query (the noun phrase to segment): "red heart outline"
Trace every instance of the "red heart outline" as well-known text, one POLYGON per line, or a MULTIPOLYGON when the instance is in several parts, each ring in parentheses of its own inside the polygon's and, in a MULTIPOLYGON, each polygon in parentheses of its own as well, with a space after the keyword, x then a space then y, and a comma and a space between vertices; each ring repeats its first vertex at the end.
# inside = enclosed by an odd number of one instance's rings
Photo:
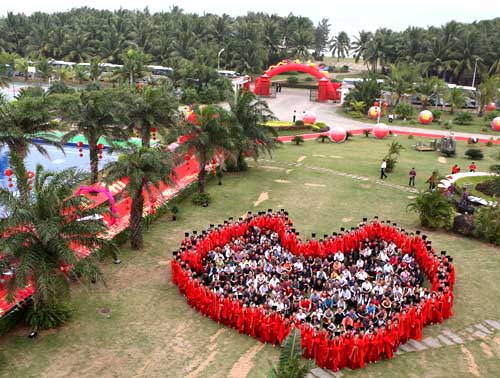
POLYGON ((225 298, 209 290, 192 274, 204 272, 202 260, 211 249, 224 246, 232 237, 243 236, 251 225, 277 232, 284 247, 296 255, 326 257, 327 251, 340 250, 345 253, 361 240, 378 238, 388 241, 392 240, 405 253, 411 253, 427 278, 432 283, 431 293, 422 306, 419 314, 415 305, 410 306, 407 314, 399 313, 400 324, 405 321, 411 331, 409 338, 422 339, 422 328, 434 321, 438 323, 452 316, 453 296, 453 288, 455 281, 455 268, 447 256, 438 257, 425 235, 410 236, 389 223, 380 222, 376 219, 369 223, 364 223, 352 231, 322 241, 310 240, 303 243, 292 229, 292 223, 283 211, 281 213, 253 216, 235 223, 228 222, 216 229, 209 230, 193 245, 191 239, 187 237, 182 241, 181 252, 174 252, 175 259, 171 261, 172 280, 182 294, 186 296, 188 304, 206 316, 258 339, 262 342, 268 342, 269 333, 273 333, 272 340, 281 344, 293 326, 297 326, 301 332, 304 355, 309 358, 315 358, 318 365, 335 371, 345 366, 353 368, 364 367, 365 362, 374 362, 384 356, 391 359, 399 344, 408 341, 400 337, 400 330, 394 326, 383 333, 371 334, 362 339, 343 336, 330 340, 320 332, 316 334, 308 323, 299 325, 277 313, 273 312, 267 317, 261 307, 249 307, 242 312, 241 302, 236 299, 225 298), (447 275, 442 282, 449 287, 449 291, 437 296, 441 284, 438 275, 438 268, 442 262, 447 264, 447 275), (441 318, 433 319, 431 309, 443 308, 441 318), (354 360, 352 350, 359 351, 363 346, 366 353, 354 360), (330 353, 337 354, 334 358, 326 358, 330 353))

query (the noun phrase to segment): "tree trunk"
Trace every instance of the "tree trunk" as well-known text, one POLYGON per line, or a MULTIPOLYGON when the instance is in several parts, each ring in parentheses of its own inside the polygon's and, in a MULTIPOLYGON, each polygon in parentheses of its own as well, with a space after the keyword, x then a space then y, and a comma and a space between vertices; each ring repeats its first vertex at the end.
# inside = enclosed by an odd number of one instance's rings
POLYGON ((205 169, 206 163, 206 152, 201 152, 200 155, 199 169, 200 169, 198 176, 198 192, 200 193, 204 193, 205 189, 206 177, 206 173, 205 169))
POLYGON ((99 171, 98 162, 98 154, 97 141, 92 141, 88 138, 89 148, 90 165, 91 171, 91 184, 94 184, 98 182, 98 175, 99 171))
POLYGON ((150 126, 142 125, 140 133, 141 133, 141 136, 142 146, 148 148, 150 147, 151 133, 151 128, 150 126))
POLYGON ((130 232, 131 248, 135 250, 139 250, 143 248, 143 235, 142 231, 143 221, 142 217, 143 213, 143 207, 144 203, 143 190, 142 185, 137 191, 134 196, 132 201, 129 226, 130 228, 130 232))

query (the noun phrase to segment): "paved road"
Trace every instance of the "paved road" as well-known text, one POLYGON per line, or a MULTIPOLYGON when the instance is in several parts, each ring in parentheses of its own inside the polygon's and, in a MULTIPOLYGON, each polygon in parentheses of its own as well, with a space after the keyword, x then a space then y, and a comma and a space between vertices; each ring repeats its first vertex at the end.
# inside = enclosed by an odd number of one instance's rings
MULTIPOLYGON (((344 117, 336 113, 338 104, 326 103, 321 103, 309 101, 309 90, 305 89, 301 89, 283 88, 281 93, 278 94, 276 98, 271 98, 267 99, 268 104, 278 119, 286 121, 287 120, 292 121, 293 111, 297 110, 297 118, 299 120, 303 111, 315 111, 318 121, 322 121, 331 127, 336 125, 344 127, 347 130, 360 130, 372 127, 372 124, 354 120, 344 117)), ((431 134, 435 136, 449 136, 451 131, 443 130, 436 130, 425 128, 391 126, 391 130, 396 133, 401 132, 407 134, 414 133, 415 135, 420 134, 431 134)), ((491 137, 500 142, 500 136, 496 135, 477 134, 461 132, 452 132, 455 137, 467 139, 471 137, 475 137, 482 141, 486 141, 491 137)))

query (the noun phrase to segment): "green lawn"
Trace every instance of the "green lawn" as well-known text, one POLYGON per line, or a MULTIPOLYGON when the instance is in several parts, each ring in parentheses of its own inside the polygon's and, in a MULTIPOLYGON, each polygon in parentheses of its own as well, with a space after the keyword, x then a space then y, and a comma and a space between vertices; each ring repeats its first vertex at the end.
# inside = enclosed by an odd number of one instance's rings
MULTIPOLYGON (((416 109, 413 121, 404 122, 401 120, 395 120, 391 125, 407 127, 415 127, 433 130, 448 130, 454 132, 464 132, 482 134, 487 134, 496 136, 500 136, 500 132, 492 129, 489 121, 485 121, 482 117, 478 117, 474 112, 473 117, 473 123, 470 125, 459 125, 454 122, 450 129, 446 129, 444 126, 447 121, 453 120, 455 116, 445 112, 442 115, 442 127, 436 122, 434 122, 429 125, 424 125, 418 122, 418 116, 419 110, 416 109)), ((352 117, 350 113, 346 113, 342 108, 338 108, 337 113, 348 118, 354 119, 369 123, 375 124, 377 120, 371 120, 367 116, 360 119, 352 117)), ((381 117, 381 122, 389 124, 387 116, 381 117)), ((432 112, 432 108, 427 109, 432 112)))
MULTIPOLYGON (((378 179, 380 161, 387 149, 388 141, 359 136, 343 144, 308 142, 301 146, 285 145, 275 154, 273 161, 250 162, 251 168, 247 173, 226 175, 222 187, 210 182, 208 189, 214 201, 208 208, 195 207, 187 199, 179 205, 178 222, 173 222, 165 217, 153 224, 145 236, 145 250, 137 253, 122 247, 122 264, 117 266, 108 261, 103 261, 103 269, 107 278, 107 286, 94 287, 91 293, 83 286, 74 286, 73 304, 75 309, 74 320, 60 329, 42 333, 35 341, 27 338, 27 328, 19 327, 0 339, 0 376, 13 378, 48 377, 136 377, 264 378, 269 370, 269 363, 277 360, 279 351, 271 346, 261 346, 258 341, 222 327, 191 309, 170 280, 171 251, 178 248, 185 231, 199 230, 211 223, 219 223, 231 216, 238 217, 248 210, 287 209, 302 235, 330 233, 344 226, 354 225, 364 217, 381 216, 412 230, 418 228, 416 215, 405 211, 412 194, 399 189, 381 185, 378 179), (353 173, 366 177, 365 181, 328 172, 320 172, 310 167, 324 167, 340 173, 353 173), (110 319, 97 313, 101 307, 109 307, 112 311, 110 319), (267 193, 268 199, 255 208, 254 203, 262 193, 267 193)), ((466 239, 450 233, 426 231, 437 250, 446 250, 454 256, 457 274, 455 316, 440 326, 425 328, 424 337, 435 336, 444 328, 460 333, 465 329, 486 319, 500 320, 499 289, 500 252, 498 248, 472 239, 466 239)), ((500 331, 479 340, 467 340, 463 346, 454 346, 397 356, 392 360, 369 365, 365 370, 343 371, 344 376, 369 378, 460 377, 497 377, 500 357, 500 331)), ((464 167, 469 163, 462 155, 466 145, 459 142, 458 157, 448 159, 446 163, 439 162, 437 153, 418 153, 410 147, 417 141, 395 136, 405 147, 395 171, 386 182, 406 186, 407 172, 413 165, 417 170, 417 188, 426 188, 425 180, 434 169, 447 174, 455 162, 464 167)), ((485 160, 478 162, 478 171, 485 170, 500 147, 485 149, 485 160)))

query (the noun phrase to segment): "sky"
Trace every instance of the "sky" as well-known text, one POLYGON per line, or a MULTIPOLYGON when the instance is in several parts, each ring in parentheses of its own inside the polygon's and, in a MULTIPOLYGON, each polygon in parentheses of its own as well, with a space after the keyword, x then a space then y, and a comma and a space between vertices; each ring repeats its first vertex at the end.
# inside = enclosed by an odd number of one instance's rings
POLYGON ((340 31, 345 31, 350 35, 356 35, 361 30, 373 31, 380 27, 385 27, 397 31, 403 30, 410 26, 417 26, 424 27, 432 25, 439 26, 451 20, 462 22, 469 22, 500 17, 500 1, 482 0, 465 1, 453 0, 417 0, 413 1, 397 0, 374 1, 362 0, 352 1, 325 0, 321 1, 275 0, 253 0, 249 1, 231 0, 191 0, 187 1, 147 0, 28 0, 17 2, 2 0, 0 4, 0 16, 4 16, 10 11, 30 14, 36 11, 54 12, 67 10, 71 8, 85 6, 101 9, 142 9, 148 5, 151 12, 162 11, 167 11, 175 4, 189 13, 210 13, 221 14, 226 13, 232 16, 243 15, 250 11, 259 11, 269 13, 274 13, 285 16, 291 13, 311 18, 316 23, 326 16, 330 21, 332 34, 336 34, 340 31))

